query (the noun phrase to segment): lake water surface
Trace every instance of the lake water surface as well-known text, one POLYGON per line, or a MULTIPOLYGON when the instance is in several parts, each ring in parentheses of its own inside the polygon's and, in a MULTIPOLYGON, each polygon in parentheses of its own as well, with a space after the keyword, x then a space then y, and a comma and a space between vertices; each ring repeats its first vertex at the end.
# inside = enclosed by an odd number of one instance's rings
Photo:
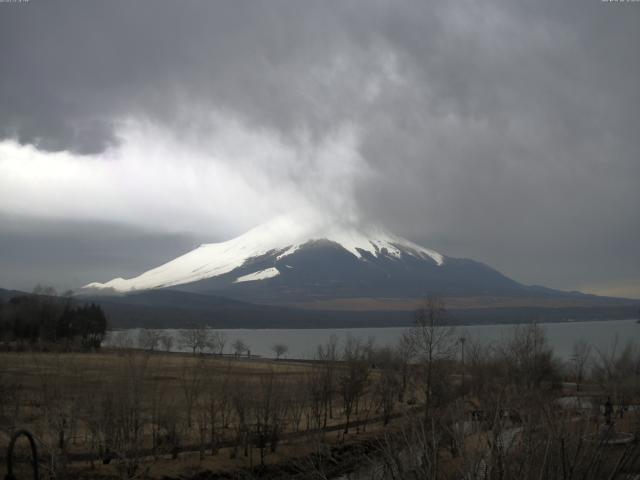
MULTIPOLYGON (((394 345, 408 328, 347 328, 345 329, 219 329, 227 338, 226 353, 231 353, 231 344, 238 339, 242 340, 250 349, 251 354, 267 357, 273 357, 272 346, 277 343, 285 344, 289 348, 285 358, 306 359, 313 359, 318 345, 326 343, 333 334, 337 337, 340 345, 350 336, 365 340, 373 338, 377 346, 394 345)), ((619 349, 631 341, 640 341, 640 325, 635 319, 599 321, 550 323, 540 325, 545 329, 549 342, 558 357, 566 360, 571 356, 572 346, 578 340, 583 339, 600 351, 610 351, 616 344, 619 349)), ((515 325, 479 325, 455 327, 455 336, 469 338, 486 344, 499 341, 512 334, 515 325)), ((169 329, 166 333, 175 336, 174 349, 179 352, 178 340, 178 330, 169 329)), ((130 333, 134 339, 137 334, 135 330, 130 333)), ((109 339, 104 343, 109 344, 109 339)))

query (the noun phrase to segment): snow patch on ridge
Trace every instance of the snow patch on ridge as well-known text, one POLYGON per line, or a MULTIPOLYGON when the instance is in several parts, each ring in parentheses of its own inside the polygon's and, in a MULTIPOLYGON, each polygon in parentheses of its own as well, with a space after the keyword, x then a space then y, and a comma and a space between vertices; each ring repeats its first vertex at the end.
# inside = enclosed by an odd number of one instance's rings
POLYGON ((272 278, 279 275, 280 273, 278 269, 274 267, 272 267, 262 270, 249 274, 239 277, 233 283, 239 283, 244 282, 261 280, 265 279, 272 278))
POLYGON ((279 260, 285 257, 294 253, 300 248, 301 244, 297 244, 299 245, 294 245, 288 248, 282 253, 278 255, 277 254, 276 260, 279 260))

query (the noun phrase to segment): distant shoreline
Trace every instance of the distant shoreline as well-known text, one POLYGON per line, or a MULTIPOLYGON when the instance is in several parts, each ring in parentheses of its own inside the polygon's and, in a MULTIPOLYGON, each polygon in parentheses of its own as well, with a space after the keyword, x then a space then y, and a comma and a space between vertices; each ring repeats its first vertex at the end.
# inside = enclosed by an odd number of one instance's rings
MULTIPOLYGON (((186 330, 196 328, 209 328, 215 330, 251 331, 304 330, 338 330, 369 329, 387 329, 410 328, 414 325, 410 323, 404 325, 359 326, 314 327, 308 327, 304 326, 300 327, 230 327, 196 326, 168 327, 158 328, 156 330, 186 330)), ((594 318, 595 319, 545 321, 536 323, 541 326, 568 323, 582 324, 587 323, 617 321, 638 323, 640 329, 640 322, 633 318, 606 319, 594 318)), ((533 322, 522 321, 520 322, 490 323, 451 323, 450 326, 455 327, 510 326, 515 326, 531 324, 533 322)), ((108 330, 110 333, 124 331, 145 329, 147 327, 134 326, 132 327, 124 327, 112 328, 108 330)))

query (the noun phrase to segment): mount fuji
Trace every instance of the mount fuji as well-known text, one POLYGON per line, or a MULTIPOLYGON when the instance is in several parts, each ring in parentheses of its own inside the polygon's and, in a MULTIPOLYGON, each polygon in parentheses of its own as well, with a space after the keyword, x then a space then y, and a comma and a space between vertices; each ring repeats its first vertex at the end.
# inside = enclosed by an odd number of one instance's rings
POLYGON ((103 283, 93 282, 82 288, 87 292, 110 294, 124 294, 149 290, 168 289, 204 294, 213 294, 260 303, 281 304, 295 304, 353 298, 416 298, 431 294, 451 296, 503 296, 548 294, 554 292, 540 287, 528 287, 510 279, 484 264, 471 260, 448 257, 379 228, 320 223, 309 225, 287 217, 280 217, 225 242, 205 244, 173 260, 130 279, 118 278, 103 283))
POLYGON ((450 257, 421 246, 378 227, 362 227, 357 224, 310 222, 305 218, 279 217, 228 241, 203 245, 158 267, 129 279, 117 278, 103 283, 95 282, 84 286, 78 295, 92 298, 103 306, 115 326, 178 327, 200 324, 225 328, 277 328, 369 326, 395 326, 411 324, 412 312, 426 295, 441 295, 456 321, 464 323, 488 323, 607 318, 631 318, 638 302, 524 285, 477 261, 450 257))

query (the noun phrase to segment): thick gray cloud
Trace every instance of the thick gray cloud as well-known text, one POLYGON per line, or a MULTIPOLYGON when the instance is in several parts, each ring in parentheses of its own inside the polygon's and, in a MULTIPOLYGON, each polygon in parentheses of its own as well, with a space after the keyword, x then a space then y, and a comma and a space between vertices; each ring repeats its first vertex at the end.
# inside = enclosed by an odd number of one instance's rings
POLYGON ((2 234, 0 238, 0 287, 31 291, 36 284, 51 285, 61 291, 77 288, 98 278, 104 281, 120 276, 131 276, 159 265, 198 246, 201 239, 188 236, 145 231, 125 225, 96 222, 83 222, 19 217, 3 214, 0 218, 2 225, 2 234))
MULTIPOLYGON (((383 223, 396 232, 448 253, 483 260, 523 282, 640 295, 640 214, 640 143, 638 136, 640 65, 640 3, 564 1, 523 2, 503 1, 476 2, 372 1, 300 2, 110 1, 31 1, 25 4, 0 4, 0 136, 37 149, 40 153, 68 151, 75 161, 132 165, 136 152, 171 138, 171 148, 160 149, 157 156, 170 157, 171 175, 157 177, 157 163, 148 158, 149 174, 158 189, 148 188, 137 196, 152 199, 157 208, 126 195, 126 213, 112 200, 100 202, 94 220, 142 223, 166 233, 168 227, 156 219, 164 214, 195 218, 177 227, 195 234, 225 237, 303 198, 317 208, 350 213, 364 220, 383 223), (241 198, 223 201, 234 193, 214 182, 215 198, 187 174, 209 160, 227 172, 214 171, 211 178, 232 179, 241 198), (163 203, 162 190, 175 171, 192 194, 178 206, 163 203), (153 126, 138 143, 132 141, 131 124, 153 126), (220 118, 238 125, 241 133, 220 134, 220 118), (239 146, 249 142, 264 145, 265 155, 239 146)), ((13 190, 4 211, 45 215, 48 194, 34 188, 30 203, 13 190)), ((91 220, 91 213, 79 212, 72 193, 68 202, 56 203, 56 215, 91 220)), ((12 166, 10 183, 22 189, 25 173, 12 166)), ((123 169, 130 180, 140 168, 123 169)))

